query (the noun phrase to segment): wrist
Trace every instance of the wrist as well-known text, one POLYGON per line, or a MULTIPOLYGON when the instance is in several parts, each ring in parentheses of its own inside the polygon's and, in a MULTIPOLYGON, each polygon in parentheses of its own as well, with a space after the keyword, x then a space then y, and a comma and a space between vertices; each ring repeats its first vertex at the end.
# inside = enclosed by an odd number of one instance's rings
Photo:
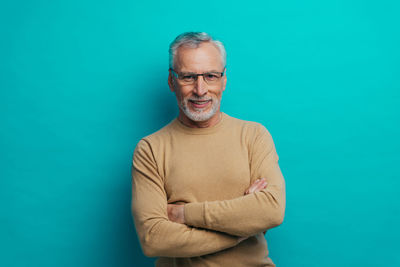
POLYGON ((204 203, 198 203, 194 202, 192 203, 188 203, 184 205, 184 210, 185 224, 190 225, 188 226, 200 227, 204 228, 205 227, 204 212, 204 203))

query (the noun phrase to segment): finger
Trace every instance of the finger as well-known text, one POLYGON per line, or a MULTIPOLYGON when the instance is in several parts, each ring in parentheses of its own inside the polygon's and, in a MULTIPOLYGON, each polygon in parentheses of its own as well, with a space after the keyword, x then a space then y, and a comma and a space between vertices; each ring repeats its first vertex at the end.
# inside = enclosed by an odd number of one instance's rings
POLYGON ((263 183, 265 182, 265 178, 261 178, 256 180, 255 180, 251 186, 246 190, 244 194, 246 195, 252 193, 256 192, 260 187, 264 186, 263 183))
POLYGON ((256 192, 254 191, 261 189, 259 188, 263 188, 265 183, 266 182, 264 178, 260 178, 262 179, 259 179, 258 183, 254 184, 253 188, 253 192, 256 192))
POLYGON ((264 181, 262 185, 262 189, 265 189, 267 187, 268 183, 267 181, 264 181))
POLYGON ((260 180, 258 179, 254 182, 252 183, 254 184, 252 184, 246 189, 245 194, 249 194, 253 189, 254 191, 255 186, 259 183, 260 180))
POLYGON ((252 193, 258 188, 261 183, 262 185, 262 179, 258 179, 249 187, 248 192, 248 193, 252 193))
POLYGON ((267 182, 265 181, 261 182, 263 183, 258 184, 257 188, 253 191, 255 192, 253 193, 261 191, 267 187, 267 182))
POLYGON ((268 183, 267 182, 265 178, 261 178, 260 181, 259 186, 264 186, 268 183))

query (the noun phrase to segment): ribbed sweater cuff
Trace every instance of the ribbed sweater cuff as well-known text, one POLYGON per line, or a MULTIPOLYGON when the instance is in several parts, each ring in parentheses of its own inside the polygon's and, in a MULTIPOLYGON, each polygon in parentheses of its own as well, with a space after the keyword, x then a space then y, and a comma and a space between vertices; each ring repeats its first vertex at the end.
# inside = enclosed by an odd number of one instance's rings
POLYGON ((185 224, 196 227, 204 227, 205 223, 204 216, 204 203, 189 203, 184 205, 185 224))

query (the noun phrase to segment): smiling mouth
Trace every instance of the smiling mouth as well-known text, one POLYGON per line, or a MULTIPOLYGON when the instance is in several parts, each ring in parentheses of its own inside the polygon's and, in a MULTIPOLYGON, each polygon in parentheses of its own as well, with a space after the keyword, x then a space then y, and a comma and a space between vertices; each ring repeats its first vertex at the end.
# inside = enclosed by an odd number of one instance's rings
POLYGON ((192 105, 193 106, 196 108, 205 108, 210 102, 211 104, 211 99, 207 100, 189 100, 189 101, 192 105))

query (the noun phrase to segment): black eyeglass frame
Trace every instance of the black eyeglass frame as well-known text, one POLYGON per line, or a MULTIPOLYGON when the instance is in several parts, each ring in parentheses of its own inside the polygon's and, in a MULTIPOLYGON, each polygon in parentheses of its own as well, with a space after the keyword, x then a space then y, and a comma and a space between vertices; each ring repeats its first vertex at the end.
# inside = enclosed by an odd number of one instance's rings
MULTIPOLYGON (((222 76, 218 78, 218 81, 223 77, 226 69, 226 67, 225 66, 222 72, 207 72, 199 74, 193 73, 188 73, 186 74, 194 77, 194 78, 193 82, 187 84, 191 84, 195 82, 196 82, 199 76, 203 76, 203 80, 207 83, 211 82, 207 80, 204 75, 211 74, 219 74, 222 76)), ((182 80, 182 73, 177 73, 173 68, 169 68, 170 72, 171 71, 175 78, 182 80)))

